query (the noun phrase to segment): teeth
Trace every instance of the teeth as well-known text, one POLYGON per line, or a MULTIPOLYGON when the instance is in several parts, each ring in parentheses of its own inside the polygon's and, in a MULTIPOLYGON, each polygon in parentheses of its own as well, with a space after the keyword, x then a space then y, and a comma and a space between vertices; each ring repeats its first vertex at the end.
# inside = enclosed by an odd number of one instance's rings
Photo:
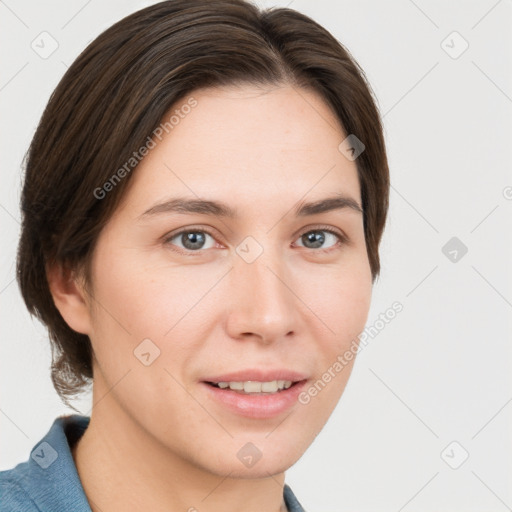
MULTIPOLYGON (((265 382, 261 383, 261 391, 264 392, 273 392, 273 393, 278 391, 278 385, 277 381, 274 381, 270 382, 265 382)), ((246 390, 245 386, 244 385, 244 390, 246 390)))
POLYGON ((228 388, 237 391, 242 391, 245 393, 275 393, 281 390, 290 388, 293 381, 275 380, 273 381, 263 382, 255 381, 233 382, 219 382, 216 384, 219 388, 224 389, 228 388))
MULTIPOLYGON (((243 383, 243 386, 244 392, 249 393, 260 393, 262 390, 262 384, 261 382, 253 381, 247 381, 243 383)), ((276 389, 277 391, 277 386, 276 389)))

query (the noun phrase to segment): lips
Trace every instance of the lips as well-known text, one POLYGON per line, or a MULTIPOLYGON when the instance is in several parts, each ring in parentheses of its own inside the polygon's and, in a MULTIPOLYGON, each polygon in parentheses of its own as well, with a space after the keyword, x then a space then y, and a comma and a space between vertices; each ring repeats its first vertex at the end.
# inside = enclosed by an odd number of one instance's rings
POLYGON ((224 409, 241 416, 256 419, 268 419, 283 413, 297 403, 298 395, 306 384, 307 376, 301 373, 284 369, 268 370, 250 369, 207 377, 201 382, 208 397, 224 409))

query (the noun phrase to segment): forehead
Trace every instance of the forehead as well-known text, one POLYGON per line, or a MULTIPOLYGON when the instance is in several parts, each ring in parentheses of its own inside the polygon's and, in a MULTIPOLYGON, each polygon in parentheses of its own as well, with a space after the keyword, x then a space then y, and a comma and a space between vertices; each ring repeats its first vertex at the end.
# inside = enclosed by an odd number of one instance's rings
POLYGON ((338 120, 327 104, 315 92, 286 85, 261 88, 247 85, 243 86, 198 90, 174 105, 163 119, 164 123, 174 115, 172 128, 165 132, 138 166, 126 199, 136 208, 140 210, 156 199, 162 199, 170 195, 182 195, 223 199, 239 206, 283 200, 297 202, 306 195, 312 199, 336 192, 349 194, 360 203, 360 194, 356 163, 347 159, 337 148, 346 136, 338 120), (191 97, 195 100, 195 108, 180 109, 191 97))

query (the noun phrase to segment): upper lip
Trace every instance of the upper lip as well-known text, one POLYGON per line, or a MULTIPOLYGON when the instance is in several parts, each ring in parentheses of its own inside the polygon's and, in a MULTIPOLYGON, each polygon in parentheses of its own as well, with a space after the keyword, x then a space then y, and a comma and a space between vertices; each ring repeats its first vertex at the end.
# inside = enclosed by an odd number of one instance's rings
POLYGON ((202 379, 206 382, 218 383, 219 382, 240 382, 251 381, 270 382, 276 380, 280 380, 296 382, 304 380, 308 377, 304 374, 286 369, 265 370, 261 369, 247 369, 209 377, 202 379))

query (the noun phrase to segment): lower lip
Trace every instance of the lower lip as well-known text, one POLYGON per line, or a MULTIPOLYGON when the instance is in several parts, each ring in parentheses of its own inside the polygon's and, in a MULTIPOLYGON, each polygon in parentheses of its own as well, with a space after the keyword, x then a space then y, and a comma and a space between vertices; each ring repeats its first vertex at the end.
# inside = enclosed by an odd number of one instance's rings
POLYGON ((201 384, 206 388, 206 392, 215 400, 236 414, 250 418, 261 419, 268 419, 279 415, 291 408, 297 402, 299 394, 306 384, 306 380, 295 383, 290 388, 271 394, 243 394, 229 389, 222 389, 203 382, 201 384))

